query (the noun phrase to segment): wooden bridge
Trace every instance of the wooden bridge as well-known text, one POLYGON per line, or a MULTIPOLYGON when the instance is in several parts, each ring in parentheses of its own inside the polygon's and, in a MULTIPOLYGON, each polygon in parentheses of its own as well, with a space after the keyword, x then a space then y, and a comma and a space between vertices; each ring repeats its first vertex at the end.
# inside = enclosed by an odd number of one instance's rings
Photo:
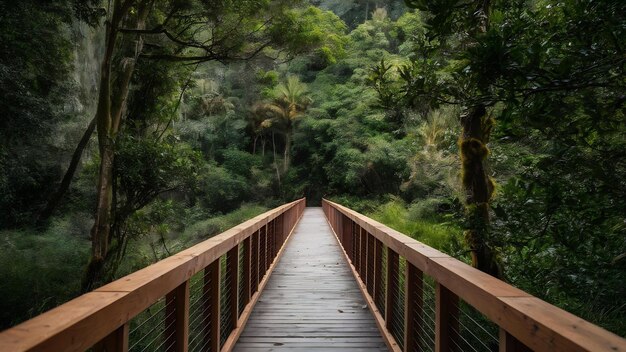
POLYGON ((177 351, 394 351, 626 351, 626 340, 481 272, 457 260, 336 203, 323 201, 323 208, 305 208, 305 200, 301 199, 269 211, 206 241, 80 297, 0 334, 0 352, 41 351, 177 351))

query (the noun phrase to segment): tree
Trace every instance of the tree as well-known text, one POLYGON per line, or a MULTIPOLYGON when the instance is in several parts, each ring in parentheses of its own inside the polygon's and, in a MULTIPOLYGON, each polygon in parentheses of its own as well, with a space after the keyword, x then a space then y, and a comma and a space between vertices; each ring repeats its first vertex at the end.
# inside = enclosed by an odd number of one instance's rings
POLYGON ((625 61, 620 55, 623 45, 615 35, 622 32, 624 4, 617 1, 569 3, 515 1, 511 2, 442 0, 434 1, 413 0, 406 3, 425 12, 426 37, 417 43, 410 63, 397 69, 401 87, 385 81, 393 70, 383 62, 376 71, 375 79, 384 86, 381 96, 389 105, 404 104, 413 107, 424 105, 434 108, 447 104, 460 105, 462 109, 460 119, 462 130, 459 142, 462 166, 462 179, 466 194, 467 227, 466 238, 471 251, 473 264, 480 269, 498 277, 501 272, 497 251, 500 241, 490 230, 492 217, 491 206, 494 186, 486 160, 489 154, 488 144, 495 121, 508 122, 523 111, 523 120, 536 125, 546 125, 544 119, 551 119, 550 126, 560 126, 564 122, 556 116, 574 116, 574 111, 566 112, 562 103, 563 96, 575 96, 587 90, 620 104, 618 97, 602 89, 620 87, 615 69, 625 61), (594 32, 593 36, 582 35, 583 31, 594 32))
POLYGON ((12 227, 32 223, 37 213, 45 204, 46 198, 50 196, 50 185, 59 175, 58 165, 54 162, 60 148, 54 144, 56 136, 51 133, 63 124, 76 118, 76 112, 68 101, 81 100, 71 80, 74 38, 68 38, 65 34, 70 27, 83 22, 95 27, 102 12, 98 7, 90 7, 97 1, 57 0, 42 2, 30 0, 16 2, 3 0, 0 4, 0 93, 2 97, 0 103, 0 184, 0 227, 12 227))
POLYGON ((306 27, 290 11, 295 4, 290 1, 276 1, 271 3, 261 0, 218 3, 187 0, 158 3, 152 0, 113 0, 110 15, 106 23, 106 42, 101 71, 99 97, 96 118, 100 159, 97 203, 94 225, 91 232, 92 244, 92 254, 83 285, 84 290, 88 290, 102 277, 111 239, 113 183, 113 174, 118 136, 124 124, 125 107, 136 62, 141 59, 195 64, 210 61, 226 61, 249 60, 265 52, 272 53, 272 47, 284 49, 286 56, 308 50, 318 45, 317 40, 305 40, 297 34, 308 35, 299 30, 306 27), (284 39, 283 33, 291 33, 284 39))
POLYGON ((297 76, 289 76, 286 82, 282 82, 275 88, 274 97, 271 102, 259 105, 256 110, 265 115, 265 119, 260 125, 265 128, 273 128, 279 131, 284 136, 285 142, 284 151, 283 172, 287 172, 290 161, 290 153, 292 142, 294 125, 297 118, 301 116, 312 102, 305 84, 301 82, 297 76))

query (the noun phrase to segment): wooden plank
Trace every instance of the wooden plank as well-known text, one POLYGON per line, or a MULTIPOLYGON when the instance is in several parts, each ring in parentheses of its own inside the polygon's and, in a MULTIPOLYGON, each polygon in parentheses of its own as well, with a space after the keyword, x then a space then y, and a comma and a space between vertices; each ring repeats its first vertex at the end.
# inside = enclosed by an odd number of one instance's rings
POLYGON ((423 244, 358 213, 335 203, 323 199, 323 204, 328 207, 330 213, 335 212, 342 216, 347 216, 377 239, 395 251, 420 270, 433 278, 507 331, 513 336, 536 351, 553 351, 557 350, 576 351, 626 351, 626 340, 601 328, 565 312, 522 291, 423 244), (536 306, 523 310, 516 305, 523 306, 527 304, 536 306), (553 314, 545 314, 551 310, 553 314))
POLYGON ((251 239, 250 237, 243 241, 243 264, 242 262, 243 267, 242 271, 243 273, 242 277, 243 285, 243 289, 242 296, 240 299, 244 307, 249 303, 252 294, 251 289, 251 239))
MULTIPOLYGON (((374 239, 374 274, 372 278, 374 285, 374 293, 373 297, 378 306, 379 302, 384 301, 384 291, 383 291, 385 283, 382 276, 383 270, 383 245, 381 241, 374 239)), ((382 309, 385 307, 379 307, 382 309)))
POLYGON ((258 291, 260 278, 259 275, 259 265, 258 263, 260 259, 259 246, 259 230, 250 237, 251 239, 251 292, 253 293, 258 291))
MULTIPOLYGON (((284 244, 278 251, 276 260, 271 264, 265 277, 259 284, 258 292, 255 292, 252 296, 249 303, 245 306, 240 318, 237 326, 225 342, 221 352, 227 352, 232 351, 240 336, 244 330, 256 304, 262 292, 266 286, 276 265, 280 259, 285 248, 284 244)), ((285 244, 290 239, 300 218, 298 218, 293 224, 294 228, 286 235, 285 244)))
POLYGON ((404 319, 405 323, 404 338, 404 352, 418 351, 421 332, 421 327, 414 323, 422 324, 424 303, 423 298, 423 273, 413 265, 411 263, 407 263, 405 268, 406 272, 405 289, 405 315, 404 319))
POLYGON ((385 319, 387 330, 391 330, 393 319, 400 302, 397 302, 399 287, 399 255, 392 250, 388 248, 386 270, 387 284, 385 292, 385 319))
POLYGON ((323 350, 370 349, 378 351, 387 351, 386 345, 352 275, 350 269, 319 208, 307 208, 298 228, 287 243, 282 254, 245 327, 233 351, 255 350, 260 351, 305 349, 309 351, 323 350))
POLYGON ((501 328, 499 332, 499 352, 532 352, 532 350, 526 346, 505 330, 501 328))
POLYGON ((48 312, 4 332, 0 333, 0 350, 5 351, 83 351, 93 346, 187 280, 193 275, 200 271, 258 229, 288 209, 302 205, 303 199, 273 209, 188 249, 77 298, 48 312))
POLYGON ((208 307, 204 308, 209 316, 209 325, 207 330, 208 334, 205 333, 205 345, 208 341, 209 350, 214 351, 220 351, 220 341, 221 333, 220 328, 221 309, 220 284, 221 280, 220 259, 218 258, 205 269, 204 278, 204 294, 208 298, 207 303, 208 307))
POLYGON ((348 255, 349 260, 352 262, 354 261, 352 250, 352 230, 353 222, 347 216, 342 216, 341 243, 344 249, 348 255))
POLYGON ((227 253, 226 259, 227 271, 230 276, 228 291, 230 294, 230 301, 229 299, 230 307, 223 307, 229 310, 230 319, 233 323, 233 329, 237 327, 239 312, 239 247, 235 247, 227 253))
POLYGON ((374 281, 375 275, 374 271, 375 265, 375 238, 371 234, 367 233, 367 261, 366 284, 368 293, 374 298, 374 281))
POLYGON ((176 352, 188 352, 189 324, 189 281, 186 281, 166 296, 166 317, 164 335, 166 342, 165 346, 167 351, 176 352))
POLYGON ((435 294, 435 303, 436 307, 435 318, 435 352, 441 352, 456 351, 456 346, 458 346, 458 336, 459 326, 458 322, 459 306, 459 298, 453 293, 440 283, 436 283, 435 294))
POLYGON ((353 227, 353 237, 354 241, 353 246, 354 255, 353 264, 357 273, 359 273, 361 268, 360 266, 361 262, 361 256, 362 258, 361 251, 361 231, 360 226, 356 225, 354 226, 353 227))
POLYGON ((535 297, 503 297, 500 304, 502 315, 496 318, 495 322, 530 348, 537 351, 626 351, 626 343, 624 339, 559 308, 549 304, 535 297))
POLYGON ((260 281, 265 277, 267 260, 267 225, 259 230, 259 260, 258 264, 259 280, 260 281))
POLYGON ((359 259, 360 263, 360 267, 359 274, 361 278, 362 281, 366 282, 366 278, 367 274, 366 275, 367 267, 367 237, 368 237, 367 233, 364 229, 360 227, 360 240, 361 238, 360 244, 361 248, 360 249, 360 257, 359 259))
POLYGON ((129 325, 130 324, 126 323, 107 336, 107 337, 93 347, 93 352, 127 352, 129 347, 128 343, 129 341, 129 325))

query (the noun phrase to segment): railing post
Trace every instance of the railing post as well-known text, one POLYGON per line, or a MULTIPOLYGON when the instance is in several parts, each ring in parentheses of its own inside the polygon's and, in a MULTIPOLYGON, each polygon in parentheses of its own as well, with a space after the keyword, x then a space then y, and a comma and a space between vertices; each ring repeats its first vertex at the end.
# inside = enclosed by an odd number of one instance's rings
POLYGON ((360 251, 361 247, 361 234, 360 227, 355 223, 354 222, 353 229, 353 245, 354 257, 353 264, 357 273, 360 273, 360 267, 361 257, 362 255, 360 251))
POLYGON ((243 283, 243 296, 239 298, 243 303, 244 308, 250 301, 251 295, 252 294, 251 289, 251 237, 247 237, 243 242, 243 273, 242 277, 243 283))
POLYGON ((126 323, 114 331, 97 344, 93 346, 93 352, 127 352, 129 347, 128 345, 129 337, 129 325, 130 324, 126 323))
POLYGON ((372 278, 374 283, 374 296, 373 294, 374 301, 377 305, 380 300, 383 293, 382 288, 385 284, 382 280, 382 267, 383 245, 381 241, 375 238, 374 239, 374 274, 372 278))
POLYGON ((404 351, 410 352, 419 350, 419 345, 421 330, 419 325, 423 324, 423 272, 408 261, 406 262, 405 299, 405 312, 404 351))
POLYGON ((209 346, 210 351, 220 351, 221 339, 220 324, 221 326, 221 316, 220 283, 221 279, 220 266, 220 259, 218 258, 207 267, 204 272, 204 287, 203 294, 207 297, 205 302, 204 313, 206 315, 204 319, 209 318, 209 324, 204 329, 205 344, 209 346))
POLYGON ((165 333, 166 339, 166 350, 174 352, 188 352, 189 322, 189 280, 187 280, 167 295, 166 296, 166 325, 165 333))
POLYGON ((260 228, 259 233, 259 252, 258 273, 259 271, 258 277, 258 281, 261 282, 265 275, 266 262, 267 252, 266 237, 267 227, 270 225, 268 224, 260 228))
POLYGON ((398 306, 399 302, 397 302, 399 286, 399 257, 397 253, 390 248, 387 249, 387 264, 386 268, 387 286, 385 292, 385 319, 387 330, 391 330, 394 313, 398 306))
POLYGON ((500 328, 499 335, 499 352, 532 352, 532 350, 525 345, 510 334, 504 329, 500 328))
POLYGON ((227 252, 226 263, 227 267, 227 271, 230 276, 228 291, 230 292, 231 296, 230 302, 230 307, 224 307, 229 310, 230 319, 232 322, 232 327, 235 328, 238 326, 238 316, 239 318, 238 310, 239 304, 238 306, 239 292, 238 288, 239 270, 239 250, 238 245, 227 252))
POLYGON ((257 230, 252 234, 251 239, 251 292, 254 293, 258 291, 259 283, 259 263, 260 259, 259 238, 259 234, 260 230, 257 230))
POLYGON ((366 231, 360 226, 360 254, 359 263, 360 269, 359 273, 361 277, 362 281, 366 282, 367 260, 367 239, 368 235, 366 231))
POLYGON ((263 264, 264 266, 263 268, 264 276, 271 263, 272 259, 271 238, 274 232, 277 222, 276 218, 266 226, 265 237, 265 259, 263 264))
POLYGON ((357 223, 353 221, 352 224, 352 251, 354 259, 353 260, 353 264, 358 265, 359 258, 360 240, 360 227, 357 223))
POLYGON ((352 245, 351 247, 352 227, 353 221, 344 215, 342 218, 342 244, 344 249, 351 261, 355 261, 351 251, 352 245))
POLYGON ((374 282, 375 278, 375 269, 376 265, 375 254, 375 247, 376 239, 371 234, 367 233, 367 261, 366 284, 367 290, 371 297, 374 297, 374 290, 375 286, 374 282))
POLYGON ((435 351, 440 352, 457 351, 459 325, 458 321, 459 305, 459 297, 438 282, 436 284, 436 306, 435 329, 435 351))

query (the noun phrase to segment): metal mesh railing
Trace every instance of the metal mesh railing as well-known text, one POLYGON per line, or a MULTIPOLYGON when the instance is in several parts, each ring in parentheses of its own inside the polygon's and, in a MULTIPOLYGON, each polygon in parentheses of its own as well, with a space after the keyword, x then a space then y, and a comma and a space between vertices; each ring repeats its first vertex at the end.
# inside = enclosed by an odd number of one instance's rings
POLYGON ((398 258, 398 265, 390 265, 390 277, 394 277, 395 280, 388 279, 388 285, 389 293, 388 298, 390 301, 390 313, 389 324, 388 324, 390 332, 400 347, 403 348, 404 344, 404 333, 405 319, 404 315, 405 309, 405 271, 406 261, 402 258, 398 258), (395 287, 391 287, 393 280, 395 283, 395 287))
POLYGON ((434 351, 435 347, 436 307, 436 300, 435 281, 430 277, 424 275, 423 286, 423 314, 419 323, 420 329, 420 341, 419 341, 423 351, 434 351))
POLYGON ((382 244, 379 240, 375 240, 376 244, 375 251, 375 259, 377 267, 375 267, 375 301, 376 305, 380 312, 382 316, 385 316, 385 299, 387 284, 387 247, 382 244))
POLYGON ((238 254, 238 274, 237 272, 238 280, 238 297, 240 297, 238 301, 238 315, 241 315, 245 307, 246 302, 242 299, 241 299, 244 295, 245 284, 244 283, 244 245, 240 243, 238 254))
POLYGON ((168 341, 169 336, 165 333, 172 324, 171 320, 173 313, 173 307, 176 301, 172 300, 166 303, 165 296, 131 320, 129 328, 129 351, 134 352, 142 352, 161 351, 170 346, 164 346, 168 341))
POLYGON ((231 300, 233 299, 233 295, 231 282, 233 279, 233 275, 232 268, 227 264, 228 260, 227 256, 223 256, 221 262, 221 281, 220 285, 221 291, 220 302, 220 306, 226 309, 221 309, 220 320, 220 345, 224 344, 233 328, 232 311, 228 309, 231 305, 231 300))
POLYGON ((374 237, 368 233, 367 235, 367 256, 366 261, 367 271, 366 276, 367 290, 370 296, 374 296, 374 288, 375 282, 374 278, 375 254, 375 243, 376 241, 374 237))
POLYGON ((213 284, 209 276, 205 276, 204 272, 199 272, 190 279, 190 292, 189 315, 189 351, 194 352, 205 352, 209 350, 210 338, 208 333, 211 320, 211 309, 210 302, 212 301, 211 292, 208 288, 213 284))
POLYGON ((459 315, 453 318, 455 322, 453 326, 454 331, 458 336, 456 343, 456 347, 461 351, 484 352, 494 352, 499 350, 499 346, 498 329, 497 325, 492 322, 485 317, 474 308, 461 300, 457 308, 459 315))
POLYGON ((259 262, 258 266, 259 270, 259 282, 264 278, 267 258, 267 238, 266 227, 262 227, 259 233, 259 262))

